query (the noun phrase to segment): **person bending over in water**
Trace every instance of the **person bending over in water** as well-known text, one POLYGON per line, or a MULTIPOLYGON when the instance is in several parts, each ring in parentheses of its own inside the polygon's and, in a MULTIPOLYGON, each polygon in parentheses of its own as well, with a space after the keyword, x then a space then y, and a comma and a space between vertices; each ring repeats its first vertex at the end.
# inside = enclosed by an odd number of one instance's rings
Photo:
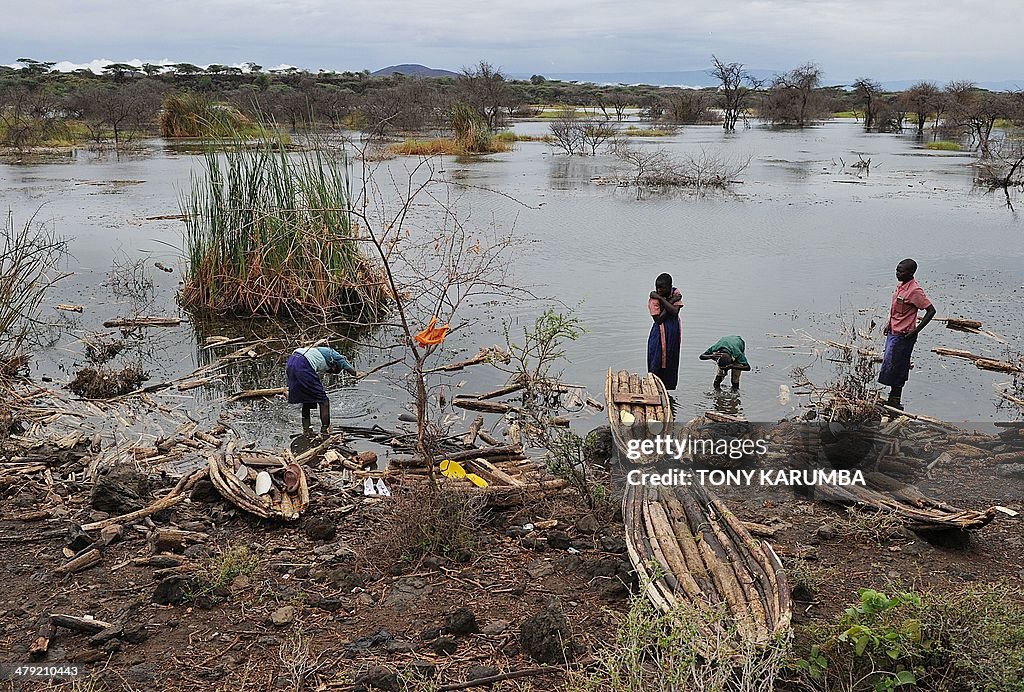
POLYGON ((720 388, 727 372, 731 370, 731 383, 734 390, 739 389, 740 376, 743 371, 749 371, 751 368, 745 355, 745 343, 741 336, 727 336, 720 339, 698 357, 702 360, 716 360, 718 365, 718 372, 713 384, 716 389, 720 388))
POLYGON ((900 283, 893 292, 889 319, 884 329, 886 337, 884 354, 878 381, 882 384, 890 387, 890 393, 886 403, 893 408, 903 409, 901 398, 903 388, 909 377, 911 358, 918 334, 932 319, 936 313, 934 306, 914 277, 918 264, 910 258, 900 261, 896 268, 896 277, 900 283), (918 324, 917 317, 920 310, 925 310, 925 315, 918 324))
POLYGON ((343 371, 358 376, 358 371, 339 353, 328 347, 320 347, 298 348, 289 356, 286 367, 288 384, 288 396, 289 404, 302 404, 302 423, 304 432, 310 435, 311 419, 311 412, 314 407, 319 407, 322 434, 326 436, 330 431, 330 404, 320 376, 324 373, 336 374, 343 371))
POLYGON ((678 310, 684 305, 680 291, 672 285, 672 276, 663 272, 657 277, 654 290, 649 295, 648 307, 654 323, 649 334, 647 353, 648 371, 658 376, 663 382, 668 390, 673 390, 677 387, 679 361, 681 344, 681 323, 678 310))

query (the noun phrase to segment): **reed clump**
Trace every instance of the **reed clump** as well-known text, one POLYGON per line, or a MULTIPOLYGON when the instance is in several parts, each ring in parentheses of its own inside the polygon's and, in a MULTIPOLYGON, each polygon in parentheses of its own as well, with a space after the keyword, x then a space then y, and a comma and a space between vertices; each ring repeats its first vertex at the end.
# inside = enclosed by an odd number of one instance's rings
POLYGON ((178 300, 185 309, 248 316, 374 315, 389 302, 382 270, 362 252, 360 234, 350 215, 350 193, 346 157, 317 145, 289 155, 280 136, 246 144, 238 137, 222 156, 211 150, 205 155, 205 173, 193 176, 190 190, 179 203, 186 223, 185 247, 189 270, 178 300))
POLYGON ((252 121, 229 104, 219 103, 204 95, 190 92, 176 92, 165 95, 159 118, 160 128, 162 136, 170 138, 212 138, 259 137, 267 135, 265 128, 261 125, 252 121))

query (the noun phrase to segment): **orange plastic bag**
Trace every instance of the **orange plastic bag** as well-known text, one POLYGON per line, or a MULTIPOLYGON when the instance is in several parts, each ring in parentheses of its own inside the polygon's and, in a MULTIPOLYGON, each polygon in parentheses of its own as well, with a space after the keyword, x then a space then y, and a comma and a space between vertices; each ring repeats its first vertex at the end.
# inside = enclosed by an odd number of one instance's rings
POLYGON ((433 315, 428 326, 414 337, 417 343, 422 347, 435 346, 443 342, 449 330, 449 325, 445 325, 437 328, 438 318, 433 315))

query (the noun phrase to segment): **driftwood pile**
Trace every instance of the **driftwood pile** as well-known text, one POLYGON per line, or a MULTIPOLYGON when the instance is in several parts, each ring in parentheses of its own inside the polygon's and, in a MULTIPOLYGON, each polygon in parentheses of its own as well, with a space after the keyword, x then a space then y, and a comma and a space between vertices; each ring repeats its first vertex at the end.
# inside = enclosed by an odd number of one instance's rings
MULTIPOLYGON (((473 473, 487 481, 487 488, 479 488, 467 479, 447 478, 439 477, 438 481, 443 487, 469 491, 479 494, 489 506, 504 507, 531 502, 559 492, 569 484, 566 479, 552 476, 544 466, 528 458, 520 445, 503 445, 491 447, 478 447, 448 452, 442 458, 457 462, 468 472, 473 473)), ((428 483, 427 470, 424 460, 414 455, 394 455, 389 458, 390 466, 387 470, 378 474, 366 474, 372 477, 378 475, 401 485, 417 485, 428 483)))
POLYGON ((686 487, 652 487, 644 485, 629 485, 622 501, 628 553, 650 600, 662 612, 672 612, 682 600, 700 610, 713 611, 722 607, 735 626, 735 634, 741 643, 762 644, 789 631, 791 617, 790 591, 780 560, 768 543, 754 539, 743 524, 715 496, 698 485, 686 487))

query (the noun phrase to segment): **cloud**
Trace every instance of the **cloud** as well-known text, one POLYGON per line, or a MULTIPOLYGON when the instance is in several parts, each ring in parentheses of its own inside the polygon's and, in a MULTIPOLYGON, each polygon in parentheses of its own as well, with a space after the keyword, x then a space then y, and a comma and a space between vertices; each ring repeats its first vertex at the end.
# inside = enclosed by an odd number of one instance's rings
POLYGON ((70 4, 46 0, 24 4, 0 26, 0 61, 12 62, 20 56, 92 64, 96 55, 131 56, 161 64, 144 56, 175 56, 174 60, 199 64, 288 63, 311 69, 372 69, 405 61, 455 69, 484 59, 511 72, 684 70, 706 68, 712 54, 756 68, 784 69, 813 59, 832 80, 864 75, 886 80, 905 77, 999 79, 1017 78, 1024 57, 1015 22, 993 20, 998 5, 959 0, 743 0, 712 5, 701 0, 633 0, 520 0, 514 6, 441 0, 350 0, 344 3, 323 0, 179 0, 174 3, 129 3, 124 0, 70 4))

